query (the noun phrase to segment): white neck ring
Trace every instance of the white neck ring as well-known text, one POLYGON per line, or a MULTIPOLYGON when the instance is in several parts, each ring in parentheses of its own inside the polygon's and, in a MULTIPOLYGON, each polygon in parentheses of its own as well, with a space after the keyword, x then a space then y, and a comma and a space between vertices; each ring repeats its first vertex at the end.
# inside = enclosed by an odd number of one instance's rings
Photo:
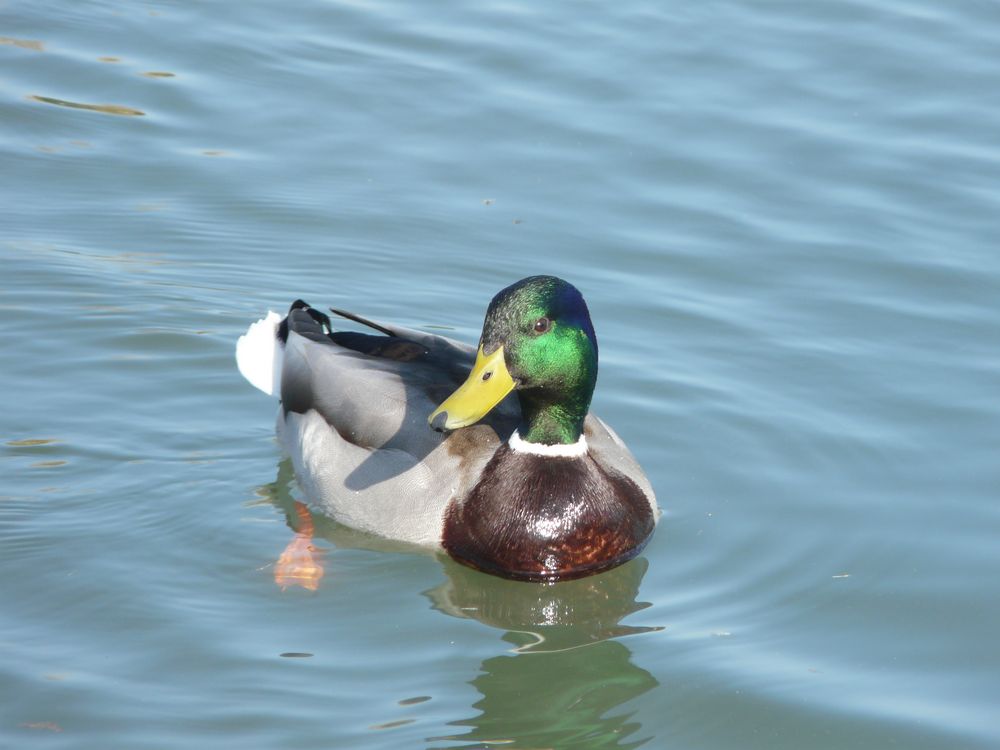
POLYGON ((551 445, 540 443, 529 442, 522 439, 519 433, 516 429, 507 441, 511 450, 517 453, 529 454, 547 457, 581 457, 587 454, 588 448, 585 435, 581 434, 577 442, 572 444, 555 444, 551 445))

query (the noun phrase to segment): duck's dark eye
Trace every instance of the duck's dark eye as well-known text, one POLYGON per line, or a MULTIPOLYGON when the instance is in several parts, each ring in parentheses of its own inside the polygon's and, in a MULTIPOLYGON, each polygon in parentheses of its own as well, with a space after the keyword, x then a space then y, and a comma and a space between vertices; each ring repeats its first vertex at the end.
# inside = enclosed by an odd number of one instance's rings
POLYGON ((546 317, 541 317, 535 321, 534 326, 534 331, 539 334, 545 333, 550 329, 551 325, 551 321, 546 317))

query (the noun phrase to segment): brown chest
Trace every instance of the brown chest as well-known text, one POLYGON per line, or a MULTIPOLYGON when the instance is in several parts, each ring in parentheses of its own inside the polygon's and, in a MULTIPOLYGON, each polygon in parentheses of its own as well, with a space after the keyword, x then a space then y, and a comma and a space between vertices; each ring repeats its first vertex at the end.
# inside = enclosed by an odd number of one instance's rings
POLYGON ((447 509, 442 543, 450 555, 461 563, 493 574, 515 579, 552 581, 583 577, 619 565, 638 554, 651 534, 655 522, 649 502, 634 481, 601 467, 588 456, 575 458, 545 457, 513 452, 503 444, 486 467, 476 487, 464 501, 455 502, 447 509))

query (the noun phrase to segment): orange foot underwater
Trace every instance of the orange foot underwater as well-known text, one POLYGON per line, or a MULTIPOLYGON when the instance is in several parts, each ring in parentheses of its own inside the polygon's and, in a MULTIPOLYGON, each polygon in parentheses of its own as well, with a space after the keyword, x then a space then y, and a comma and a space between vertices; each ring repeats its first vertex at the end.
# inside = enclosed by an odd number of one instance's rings
POLYGON ((314 532, 313 521, 308 509, 303 503, 295 502, 295 511, 299 521, 299 527, 292 541, 288 544, 275 565, 274 576, 275 583, 284 590, 291 586, 300 586, 311 591, 316 591, 324 574, 322 562, 323 551, 314 547, 312 543, 314 532))

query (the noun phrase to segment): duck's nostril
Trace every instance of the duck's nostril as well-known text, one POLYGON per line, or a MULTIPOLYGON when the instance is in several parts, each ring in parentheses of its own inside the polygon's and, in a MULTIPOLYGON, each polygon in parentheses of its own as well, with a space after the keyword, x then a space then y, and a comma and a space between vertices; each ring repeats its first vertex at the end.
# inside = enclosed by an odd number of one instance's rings
POLYGON ((492 376, 493 372, 492 371, 488 371, 483 374, 482 379, 483 382, 488 381, 492 376))

